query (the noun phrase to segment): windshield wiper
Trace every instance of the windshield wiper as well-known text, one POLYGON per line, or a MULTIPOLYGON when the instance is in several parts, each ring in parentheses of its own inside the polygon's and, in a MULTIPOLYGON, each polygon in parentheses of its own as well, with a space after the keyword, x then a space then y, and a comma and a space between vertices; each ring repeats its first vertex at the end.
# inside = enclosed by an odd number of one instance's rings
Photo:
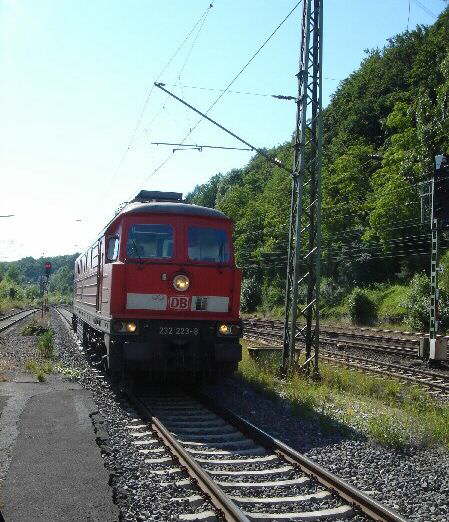
POLYGON ((139 263, 142 264, 143 264, 143 261, 139 254, 138 247, 134 239, 135 238, 131 238, 135 252, 139 260, 139 263))

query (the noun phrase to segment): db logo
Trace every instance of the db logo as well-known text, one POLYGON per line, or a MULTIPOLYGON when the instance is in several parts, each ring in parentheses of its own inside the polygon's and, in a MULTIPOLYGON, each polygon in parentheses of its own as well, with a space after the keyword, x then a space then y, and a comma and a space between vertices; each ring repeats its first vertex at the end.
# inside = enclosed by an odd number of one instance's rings
POLYGON ((179 310, 186 310, 189 308, 189 304, 190 298, 186 296, 177 296, 175 297, 170 297, 169 300, 169 307, 170 309, 179 310))

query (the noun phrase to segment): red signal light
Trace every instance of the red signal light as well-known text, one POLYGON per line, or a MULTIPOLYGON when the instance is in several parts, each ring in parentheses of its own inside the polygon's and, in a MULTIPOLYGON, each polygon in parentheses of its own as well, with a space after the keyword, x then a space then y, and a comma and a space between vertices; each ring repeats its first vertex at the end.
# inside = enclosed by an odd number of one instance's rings
POLYGON ((46 262, 44 265, 45 273, 47 276, 49 275, 52 268, 52 264, 50 262, 46 262))

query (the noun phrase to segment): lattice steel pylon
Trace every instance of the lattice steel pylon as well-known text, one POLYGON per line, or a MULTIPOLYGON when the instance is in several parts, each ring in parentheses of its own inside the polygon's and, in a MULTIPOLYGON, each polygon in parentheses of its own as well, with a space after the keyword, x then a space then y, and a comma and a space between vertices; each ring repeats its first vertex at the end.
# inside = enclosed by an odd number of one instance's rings
POLYGON ((319 301, 321 246, 321 176, 322 150, 322 46, 323 24, 323 0, 303 0, 302 34, 298 80, 298 89, 297 110, 292 177, 291 206, 286 287, 282 374, 287 374, 292 371, 295 355, 296 341, 304 342, 306 359, 303 365, 305 371, 315 377, 319 377, 318 361, 319 349, 319 301), (306 284, 307 288, 306 302, 301 303, 301 309, 298 311, 298 292, 300 284, 306 284), (306 323, 298 326, 298 315, 303 316, 306 323))

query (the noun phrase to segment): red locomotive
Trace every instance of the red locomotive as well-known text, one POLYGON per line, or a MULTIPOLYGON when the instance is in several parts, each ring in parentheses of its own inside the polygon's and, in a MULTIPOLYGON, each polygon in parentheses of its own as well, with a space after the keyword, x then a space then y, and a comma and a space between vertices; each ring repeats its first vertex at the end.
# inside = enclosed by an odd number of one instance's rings
POLYGON ((239 316, 241 273, 235 265, 232 241, 232 221, 219 211, 182 202, 182 194, 145 191, 141 191, 133 201, 125 206, 107 225, 99 237, 87 251, 79 256, 75 263, 75 292, 73 310, 73 326, 84 344, 103 348, 108 370, 114 380, 119 380, 126 370, 141 369, 157 375, 182 374, 196 377, 211 374, 229 374, 235 371, 241 356, 241 323, 239 316))

